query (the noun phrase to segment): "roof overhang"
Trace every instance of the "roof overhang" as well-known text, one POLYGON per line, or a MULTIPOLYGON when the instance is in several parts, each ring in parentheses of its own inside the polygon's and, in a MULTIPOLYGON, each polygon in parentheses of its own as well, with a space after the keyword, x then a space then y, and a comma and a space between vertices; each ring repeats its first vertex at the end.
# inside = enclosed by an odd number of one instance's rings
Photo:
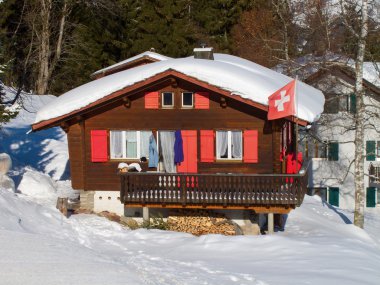
MULTIPOLYGON (((199 86, 207 90, 220 94, 224 96, 264 111, 268 112, 268 106, 242 97, 216 86, 172 69, 168 69, 149 78, 143 80, 114 92, 86 106, 61 116, 39 122, 32 125, 32 131, 37 131, 57 126, 67 121, 81 116, 122 99, 122 98, 130 96, 140 92, 147 91, 154 86, 159 84, 174 77, 175 78, 180 79, 199 86)), ((310 123, 306 121, 293 116, 285 118, 288 120, 301 125, 305 126, 310 123)))

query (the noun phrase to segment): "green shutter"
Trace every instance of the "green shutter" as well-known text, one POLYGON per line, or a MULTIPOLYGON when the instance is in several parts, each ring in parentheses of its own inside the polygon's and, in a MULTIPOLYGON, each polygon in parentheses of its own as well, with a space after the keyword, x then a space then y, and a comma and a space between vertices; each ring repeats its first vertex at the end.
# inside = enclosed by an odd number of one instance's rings
POLYGON ((349 109, 352 114, 356 114, 356 94, 351 94, 350 97, 350 109, 349 109))
POLYGON ((339 187, 329 187, 329 197, 328 201, 331 205, 339 207, 339 187))
POLYGON ((375 161, 376 159, 376 141, 367 141, 366 144, 366 157, 367 161, 375 161))
POLYGON ((366 196, 366 207, 376 207, 376 188, 374 187, 367 187, 366 196))
POLYGON ((335 142, 329 142, 328 147, 328 159, 331 161, 338 161, 339 159, 339 143, 335 142))

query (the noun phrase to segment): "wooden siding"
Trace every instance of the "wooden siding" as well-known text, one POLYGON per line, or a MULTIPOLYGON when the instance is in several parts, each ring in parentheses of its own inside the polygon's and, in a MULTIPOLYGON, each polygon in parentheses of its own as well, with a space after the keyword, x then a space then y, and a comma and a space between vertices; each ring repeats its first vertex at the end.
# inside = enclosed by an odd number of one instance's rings
MULTIPOLYGON (((221 107, 221 95, 210 91, 210 109, 206 110, 188 109, 181 109, 181 91, 207 91, 195 85, 178 79, 172 86, 167 82, 156 88, 148 91, 166 91, 175 93, 175 105, 173 109, 161 109, 161 97, 160 101, 160 108, 156 110, 146 110, 144 104, 144 93, 142 92, 128 97, 130 101, 127 108, 121 100, 94 111, 84 118, 85 122, 85 154, 87 158, 81 174, 73 172, 80 171, 77 160, 81 157, 79 150, 70 149, 70 159, 74 159, 74 167, 72 173, 73 187, 77 189, 96 190, 120 190, 120 180, 116 174, 119 161, 109 161, 105 163, 90 163, 90 130, 197 130, 198 148, 198 173, 278 173, 279 153, 274 151, 273 142, 278 143, 279 139, 272 136, 272 123, 266 120, 267 112, 232 99, 224 97, 227 107, 221 107), (258 130, 258 163, 228 162, 200 163, 200 130, 217 130, 219 129, 235 129, 242 130, 249 129, 258 130), (87 177, 84 184, 83 176, 87 177)), ((71 144, 70 148, 79 148, 81 144, 71 144)), ((70 127, 69 140, 73 134, 70 127)), ((277 137, 280 134, 276 132, 277 137)))
POLYGON ((70 168, 72 183, 72 187, 75 189, 84 189, 84 171, 83 154, 84 154, 83 150, 82 139, 81 128, 79 124, 73 124, 69 129, 67 134, 68 138, 68 142, 70 162, 70 168))

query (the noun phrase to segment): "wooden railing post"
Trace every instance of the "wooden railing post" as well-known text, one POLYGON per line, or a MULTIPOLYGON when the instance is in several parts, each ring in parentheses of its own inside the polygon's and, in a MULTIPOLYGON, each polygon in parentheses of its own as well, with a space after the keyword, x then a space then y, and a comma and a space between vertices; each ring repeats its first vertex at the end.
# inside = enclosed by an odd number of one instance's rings
POLYGON ((121 175, 123 176, 120 176, 121 182, 120 195, 120 199, 121 203, 124 203, 125 201, 125 176, 121 175))
POLYGON ((182 176, 181 183, 181 202, 182 206, 186 206, 187 196, 186 184, 187 182, 187 176, 182 176))

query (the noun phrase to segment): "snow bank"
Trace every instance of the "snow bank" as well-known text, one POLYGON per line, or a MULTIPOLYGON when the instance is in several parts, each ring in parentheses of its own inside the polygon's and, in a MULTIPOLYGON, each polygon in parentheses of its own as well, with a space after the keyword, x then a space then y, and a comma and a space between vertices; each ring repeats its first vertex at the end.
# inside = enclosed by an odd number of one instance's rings
POLYGON ((0 175, 4 175, 8 173, 8 172, 12 166, 12 162, 10 156, 6 153, 0 153, 0 175))
POLYGON ((11 168, 12 166, 12 161, 10 157, 7 153, 0 153, 0 188, 13 192, 15 191, 15 186, 14 182, 7 174, 11 168))
MULTIPOLYGON (((78 87, 62 95, 52 102, 44 106, 37 114, 35 123, 61 116, 86 106, 114 92, 168 70, 174 70, 208 83, 230 92, 234 95, 242 97, 264 105, 268 105, 268 97, 292 80, 291 78, 259 65, 230 55, 215 54, 215 60, 207 60, 190 58, 169 59, 141 66, 113 74, 88 83, 78 87)), ((307 121, 312 122, 317 119, 323 110, 324 102, 324 96, 320 91, 306 84, 300 82, 297 88, 298 104, 298 117, 307 121)))
POLYGON ((56 199, 57 187, 56 183, 52 180, 50 176, 47 175, 34 170, 30 168, 27 168, 18 187, 18 191, 22 193, 35 198, 44 199, 56 199))
POLYGON ((66 219, 54 208, 40 205, 9 192, 5 192, 0 190, 0 243, 4 246, 0 246, 0 277, 0 284, 14 285, 25 284, 35 285, 64 284, 98 285, 109 284, 143 284, 143 280, 130 270, 127 265, 119 262, 113 255, 108 256, 85 246, 79 242, 80 236, 72 226, 71 221, 66 219))

